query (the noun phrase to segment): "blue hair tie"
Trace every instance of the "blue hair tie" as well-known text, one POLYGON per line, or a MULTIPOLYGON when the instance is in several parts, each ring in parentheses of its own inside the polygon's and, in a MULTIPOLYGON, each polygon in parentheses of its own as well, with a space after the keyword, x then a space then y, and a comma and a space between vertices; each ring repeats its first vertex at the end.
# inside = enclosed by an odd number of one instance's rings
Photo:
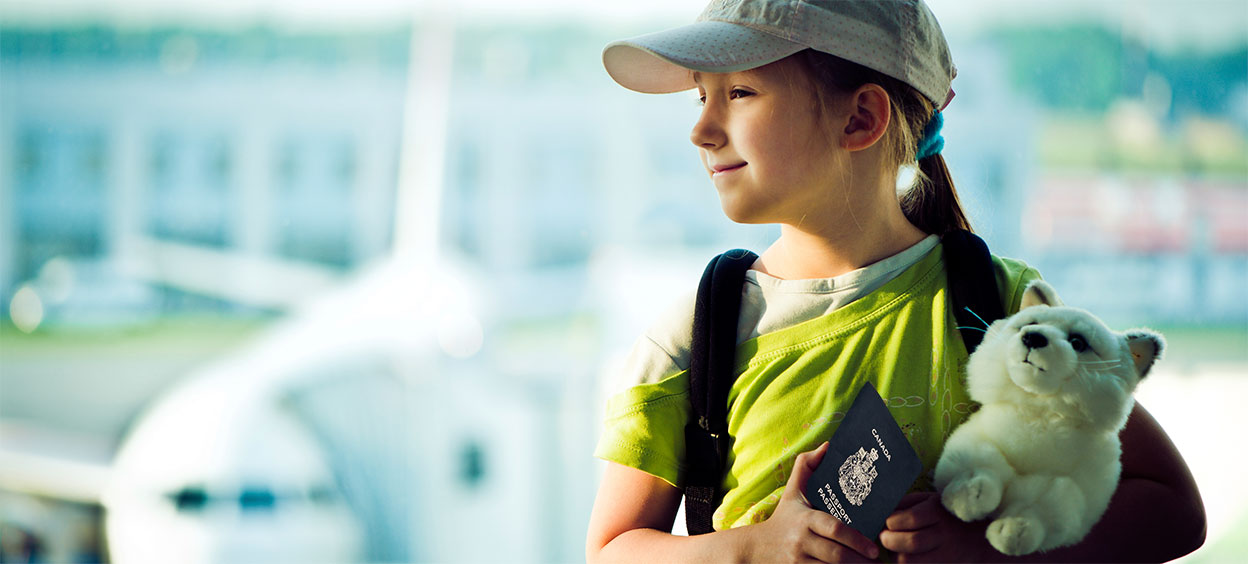
POLYGON ((923 133, 923 137, 919 140, 916 152, 916 160, 920 160, 939 153, 943 150, 944 144, 944 139, 941 134, 941 130, 943 126, 943 115, 939 110, 935 110, 931 118, 924 128, 923 133))

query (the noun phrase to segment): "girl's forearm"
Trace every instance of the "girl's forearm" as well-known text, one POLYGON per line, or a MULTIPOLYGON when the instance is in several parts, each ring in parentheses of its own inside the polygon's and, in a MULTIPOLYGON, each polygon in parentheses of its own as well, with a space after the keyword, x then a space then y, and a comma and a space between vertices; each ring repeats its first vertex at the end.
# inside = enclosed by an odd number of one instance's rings
POLYGON ((746 562, 759 560, 751 556, 749 539, 751 526, 693 536, 681 536, 654 529, 635 529, 620 534, 595 553, 587 554, 590 563, 610 562, 650 562, 654 561, 675 562, 746 562))
POLYGON ((1183 491, 1171 485, 1145 478, 1124 478, 1117 489, 1105 514, 1084 540, 1073 546, 1030 555, 1013 560, 1020 562, 1112 562, 1167 561, 1192 552, 1204 543, 1206 532, 1205 514, 1198 493, 1183 491))

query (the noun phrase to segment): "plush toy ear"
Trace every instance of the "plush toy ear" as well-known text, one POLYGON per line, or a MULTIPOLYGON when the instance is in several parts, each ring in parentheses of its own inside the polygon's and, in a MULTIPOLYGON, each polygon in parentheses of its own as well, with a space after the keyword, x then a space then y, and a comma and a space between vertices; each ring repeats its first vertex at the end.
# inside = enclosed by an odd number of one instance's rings
POLYGON ((1161 357, 1165 344, 1164 338, 1159 334, 1147 329, 1132 329, 1125 333, 1126 340, 1134 361, 1137 373, 1141 379, 1145 377, 1157 359, 1161 357))
POLYGON ((1049 284, 1042 280, 1037 279, 1030 284, 1024 292, 1021 304, 1021 310, 1036 305, 1044 305, 1054 307, 1063 305, 1055 290, 1049 284))

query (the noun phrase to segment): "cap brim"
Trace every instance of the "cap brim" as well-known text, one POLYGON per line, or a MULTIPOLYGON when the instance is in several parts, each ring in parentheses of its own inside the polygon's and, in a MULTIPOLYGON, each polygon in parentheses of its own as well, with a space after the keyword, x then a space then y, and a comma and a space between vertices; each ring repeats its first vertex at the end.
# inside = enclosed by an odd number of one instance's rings
POLYGON ((619 84, 632 90, 647 93, 662 93, 677 92, 694 88, 693 72, 725 73, 748 70, 782 59, 808 47, 749 27, 718 21, 702 21, 696 23, 608 44, 603 52, 603 63, 611 77, 619 84))

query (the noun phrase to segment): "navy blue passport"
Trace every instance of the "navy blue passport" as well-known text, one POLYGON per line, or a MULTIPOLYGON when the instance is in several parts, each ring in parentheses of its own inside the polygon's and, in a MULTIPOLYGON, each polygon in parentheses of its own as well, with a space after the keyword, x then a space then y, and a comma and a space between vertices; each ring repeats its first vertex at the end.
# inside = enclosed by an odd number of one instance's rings
POLYGON ((868 382, 862 388, 831 439, 828 450, 807 483, 805 494, 812 506, 828 512, 875 542, 886 521, 922 470, 922 463, 873 386, 868 382))

